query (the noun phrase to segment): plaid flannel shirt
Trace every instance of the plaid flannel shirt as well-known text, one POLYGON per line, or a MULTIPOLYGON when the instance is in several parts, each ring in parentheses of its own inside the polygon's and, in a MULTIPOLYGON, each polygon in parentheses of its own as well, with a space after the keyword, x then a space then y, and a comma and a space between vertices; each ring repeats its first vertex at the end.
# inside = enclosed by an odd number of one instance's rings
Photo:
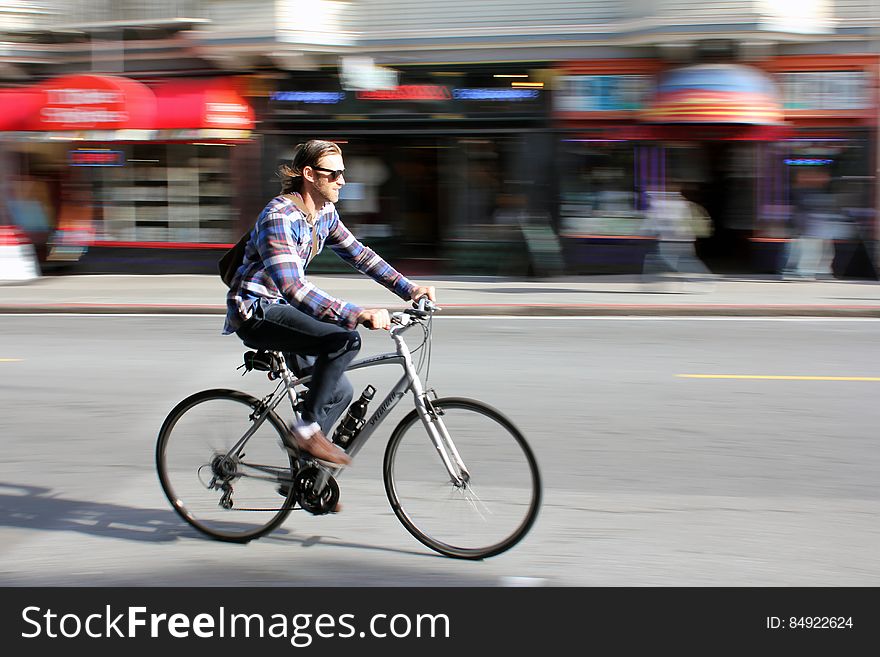
POLYGON ((334 205, 328 202, 318 211, 313 225, 291 199, 279 195, 270 201, 257 219, 246 248, 243 262, 236 274, 227 296, 227 313, 223 334, 233 333, 251 316, 254 304, 262 297, 276 303, 287 303, 318 319, 353 329, 362 307, 335 298, 308 281, 305 272, 312 250, 312 239, 316 240, 315 256, 327 244, 340 257, 357 270, 369 276, 405 300, 410 300, 415 286, 373 251, 357 240, 340 219, 334 205))

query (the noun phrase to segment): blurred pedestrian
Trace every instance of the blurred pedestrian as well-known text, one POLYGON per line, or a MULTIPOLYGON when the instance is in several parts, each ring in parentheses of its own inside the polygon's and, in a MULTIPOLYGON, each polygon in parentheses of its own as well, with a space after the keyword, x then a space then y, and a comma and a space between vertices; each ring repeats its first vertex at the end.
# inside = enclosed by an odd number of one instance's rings
POLYGON ((335 206, 346 180, 341 148, 333 142, 314 140, 296 146, 292 163, 281 167, 282 191, 265 206, 249 235, 242 260, 229 286, 224 334, 235 333, 248 344, 262 349, 282 351, 297 376, 312 375, 299 423, 292 427, 292 437, 301 449, 326 462, 346 465, 351 459, 325 436, 352 399, 352 386, 343 373, 360 349, 360 337, 354 329, 360 324, 372 329, 390 329, 390 318, 387 309, 367 309, 338 299, 313 285, 306 277, 306 267, 326 243, 342 259, 404 299, 435 298, 434 288, 415 285, 353 236, 341 220, 335 206))
POLYGON ((643 265, 643 276, 649 280, 657 277, 664 272, 682 274, 693 280, 705 281, 715 277, 696 254, 695 243, 697 238, 710 236, 712 232, 711 220, 703 207, 686 199, 676 185, 672 185, 665 191, 652 191, 647 194, 648 205, 642 232, 657 239, 656 251, 646 255, 643 265))
POLYGON ((834 256, 834 241, 846 228, 844 218, 836 206, 836 200, 830 189, 830 173, 824 168, 814 167, 804 169, 797 174, 797 187, 792 191, 793 209, 792 225, 794 234, 782 278, 815 280, 822 276, 833 277, 832 264, 834 256))

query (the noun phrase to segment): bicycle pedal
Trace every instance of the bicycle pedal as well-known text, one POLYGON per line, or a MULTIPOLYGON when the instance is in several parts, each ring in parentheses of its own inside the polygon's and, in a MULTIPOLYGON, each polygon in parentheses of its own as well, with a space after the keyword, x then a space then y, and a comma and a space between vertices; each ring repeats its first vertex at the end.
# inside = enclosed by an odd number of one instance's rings
POLYGON ((313 456, 310 460, 314 463, 328 469, 339 470, 343 469, 350 466, 350 464, 348 465, 340 464, 322 460, 314 457, 313 456))

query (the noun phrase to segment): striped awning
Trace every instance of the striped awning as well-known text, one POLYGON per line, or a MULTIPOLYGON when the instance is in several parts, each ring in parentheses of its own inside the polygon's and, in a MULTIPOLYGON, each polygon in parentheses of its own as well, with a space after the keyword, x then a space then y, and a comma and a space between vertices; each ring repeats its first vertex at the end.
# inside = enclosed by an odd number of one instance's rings
POLYGON ((749 66, 732 64, 704 64, 675 69, 659 76, 653 96, 640 116, 644 122, 658 124, 717 124, 780 125, 784 122, 782 106, 777 90, 771 78, 760 70, 749 66))

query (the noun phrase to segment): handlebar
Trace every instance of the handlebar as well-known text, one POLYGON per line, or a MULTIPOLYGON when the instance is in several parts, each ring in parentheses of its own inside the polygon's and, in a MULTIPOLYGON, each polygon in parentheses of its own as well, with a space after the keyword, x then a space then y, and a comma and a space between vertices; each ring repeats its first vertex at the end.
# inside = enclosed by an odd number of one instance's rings
MULTIPOLYGON (((402 310, 391 314, 391 323, 401 326, 406 326, 412 319, 416 318, 421 319, 429 317, 435 312, 442 309, 425 296, 424 296, 413 302, 413 307, 402 310)), ((373 328, 371 322, 366 322, 362 325, 369 330, 373 328)))
POLYGON ((403 327, 408 325, 413 319, 422 319, 430 317, 433 313, 442 309, 426 297, 421 297, 417 302, 413 302, 413 308, 408 308, 391 314, 391 323, 403 327))
POLYGON ((414 307, 412 311, 404 311, 419 316, 426 317, 440 309, 437 305, 426 296, 422 296, 417 301, 413 302, 414 307))

